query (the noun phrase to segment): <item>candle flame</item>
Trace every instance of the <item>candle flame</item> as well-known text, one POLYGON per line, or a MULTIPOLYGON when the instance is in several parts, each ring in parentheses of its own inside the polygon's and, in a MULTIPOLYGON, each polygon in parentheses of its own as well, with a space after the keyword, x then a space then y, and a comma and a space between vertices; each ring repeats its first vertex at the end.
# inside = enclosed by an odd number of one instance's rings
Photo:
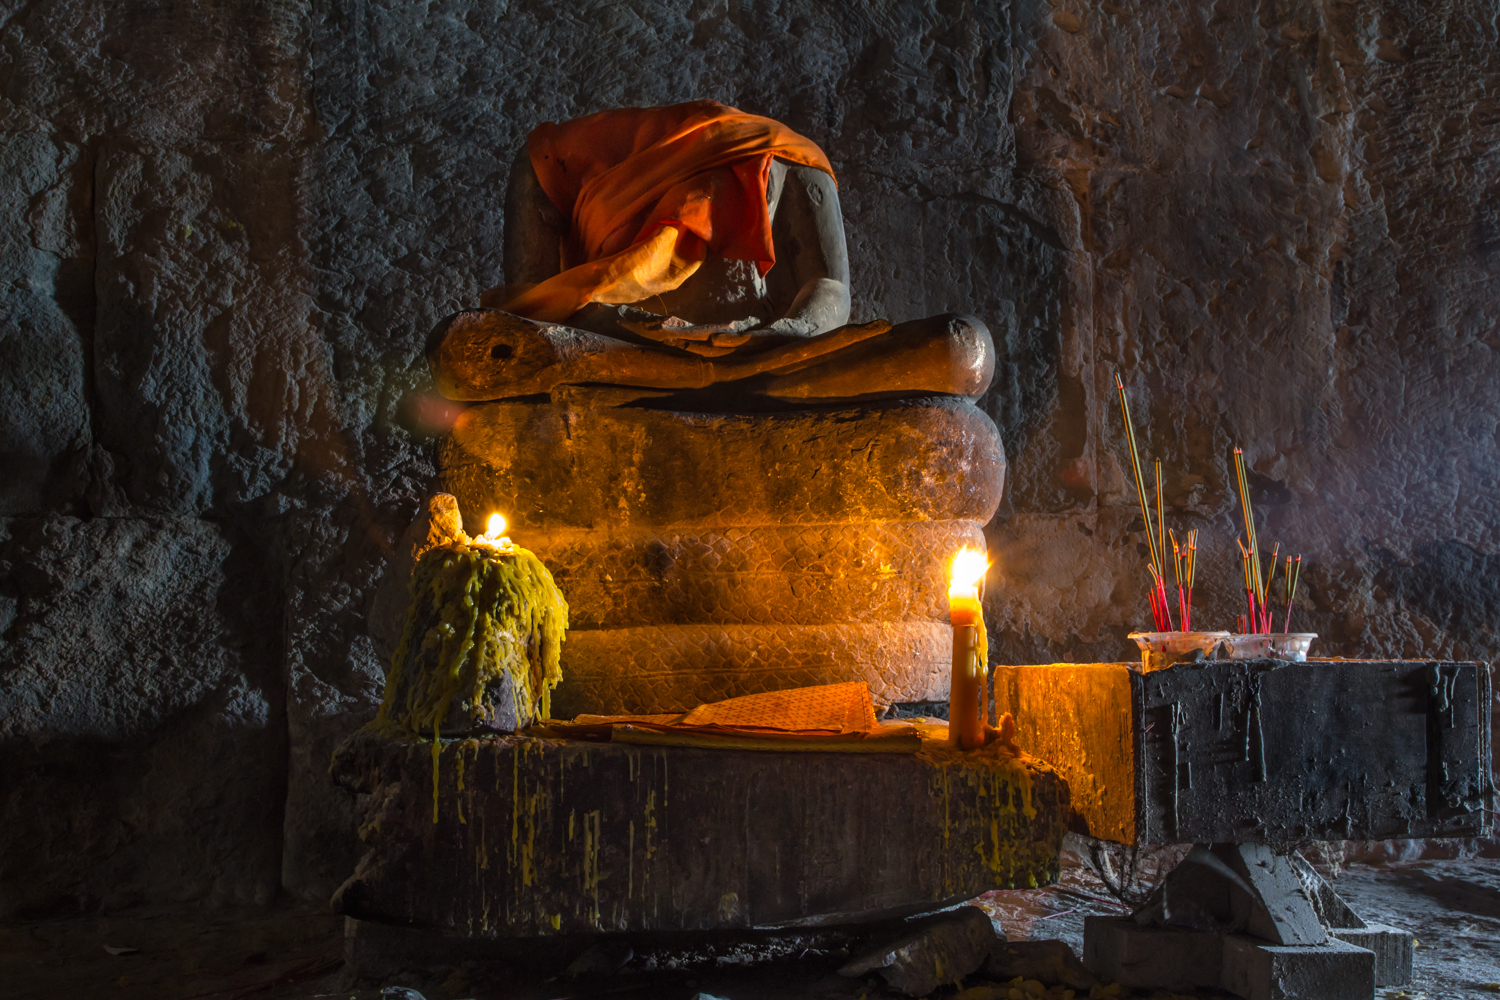
POLYGON ((979 582, 990 565, 986 553, 977 549, 965 548, 955 555, 952 561, 950 579, 950 594, 957 592, 975 593, 979 582))
POLYGON ((497 512, 489 516, 485 533, 485 538, 498 539, 503 535, 507 525, 506 518, 501 514, 497 512))

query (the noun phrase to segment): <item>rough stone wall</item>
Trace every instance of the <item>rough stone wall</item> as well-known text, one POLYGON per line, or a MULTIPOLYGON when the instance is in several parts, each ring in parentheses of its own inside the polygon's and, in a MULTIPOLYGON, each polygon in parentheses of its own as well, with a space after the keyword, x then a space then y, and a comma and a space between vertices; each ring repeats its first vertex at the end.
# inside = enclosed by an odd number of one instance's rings
POLYGON ((1244 447, 1264 542, 1303 555, 1303 598, 1294 621, 1323 636, 1323 654, 1491 659, 1500 649, 1495 630, 1500 581, 1492 571, 1500 541, 1500 281, 1495 202, 1500 110, 1489 84, 1500 64, 1494 13, 1484 4, 1328 3, 1035 4, 1017 15, 1017 78, 1011 116, 1017 130, 1018 174, 1066 197, 1048 220, 1067 250, 1059 386, 1074 383, 1077 449, 1051 469, 1017 462, 1016 476, 1057 481, 1072 491, 1061 505, 1015 501, 1015 515, 996 527, 1004 575, 999 648, 1014 662, 1060 654, 1083 659, 1117 655, 1126 622, 1144 623, 1144 543, 1112 381, 1123 372, 1145 451, 1164 460, 1169 525, 1201 528, 1208 551, 1200 553, 1201 621, 1226 628, 1241 605, 1231 448, 1244 447))
POLYGON ((383 675, 362 623, 382 567, 432 473, 432 441, 403 397, 427 384, 419 349, 432 324, 499 279, 506 166, 530 126, 607 107, 711 97, 784 120, 825 146, 838 171, 854 266, 856 319, 971 309, 991 323, 1004 360, 987 405, 1006 435, 1013 486, 990 534, 1000 561, 990 608, 998 660, 1120 658, 1129 626, 1144 623, 1141 556, 1112 391, 1113 370, 1125 371, 1148 452, 1166 459, 1173 524, 1205 528, 1201 621, 1233 615, 1228 448, 1247 448, 1268 538, 1305 552, 1306 625, 1330 638, 1326 651, 1488 657, 1496 650, 1497 474, 1493 181, 1495 26, 1478 0, 1415 12, 1401 3, 1143 4, 678 0, 662 4, 484 0, 423 5, 335 0, 108 4, 98 0, 0 4, 0 744, 0 914, 118 906, 145 899, 266 900, 279 888, 323 899, 349 870, 354 851, 349 804, 325 779, 331 747, 372 712, 383 675))

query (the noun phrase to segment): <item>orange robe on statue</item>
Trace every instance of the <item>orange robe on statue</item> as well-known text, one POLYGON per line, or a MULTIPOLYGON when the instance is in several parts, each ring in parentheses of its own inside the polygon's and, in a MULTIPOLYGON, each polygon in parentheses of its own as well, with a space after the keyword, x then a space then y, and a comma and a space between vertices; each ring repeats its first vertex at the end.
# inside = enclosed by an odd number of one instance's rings
POLYGON ((825 154, 812 142, 772 119, 746 114, 711 100, 670 106, 610 110, 559 124, 543 123, 527 140, 531 163, 544 193, 571 222, 562 272, 519 293, 501 308, 540 321, 561 322, 588 303, 628 304, 677 288, 697 270, 709 251, 723 258, 756 261, 763 276, 775 261, 766 191, 770 163, 774 157, 834 174, 825 154))

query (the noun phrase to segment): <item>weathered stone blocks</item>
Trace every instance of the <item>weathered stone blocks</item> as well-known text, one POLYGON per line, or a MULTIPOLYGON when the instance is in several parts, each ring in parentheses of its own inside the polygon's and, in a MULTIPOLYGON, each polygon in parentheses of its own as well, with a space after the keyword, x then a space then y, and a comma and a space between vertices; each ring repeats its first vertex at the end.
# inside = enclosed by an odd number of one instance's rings
POLYGON ((326 344, 317 342, 311 323, 307 264, 296 210, 300 151, 250 142, 163 148, 116 141, 102 149, 96 171, 98 335, 94 339, 94 374, 101 444, 109 451, 98 492, 112 495, 103 512, 114 513, 125 504, 161 513, 190 514, 264 496, 289 478, 298 459, 313 476, 341 470, 348 454, 337 439, 333 381, 326 344))
POLYGON ((1105 981, 1131 985, 1141 984, 1156 988, 1185 991, 1218 987, 1221 979, 1224 947, 1222 936, 1212 931, 1170 930, 1141 926, 1127 917, 1090 916, 1085 918, 1085 945, 1082 960, 1087 969, 1105 981))
POLYGON ((1277 945, 1249 935, 1225 935, 1204 931, 1175 930, 1141 927, 1128 918, 1087 917, 1084 964, 1103 979, 1134 987, 1178 990, 1223 989, 1249 1000, 1371 1000, 1375 990, 1375 957, 1370 950, 1333 938, 1316 945, 1277 945))
POLYGON ((1384 924, 1369 924, 1361 927, 1330 929, 1330 936, 1348 944, 1371 951, 1374 956, 1374 978, 1376 986, 1405 985, 1412 983, 1415 939, 1410 931, 1384 924))
POLYGON ((274 633, 263 625, 278 609, 257 565, 222 528, 197 519, 100 518, 89 521, 56 517, 0 520, 0 773, 6 774, 0 808, 0 915, 35 914, 114 908, 168 898, 244 904, 269 902, 279 889, 279 838, 287 761, 274 633))
POLYGON ((1253 937, 1233 935, 1224 938, 1223 963, 1220 986, 1248 1000, 1372 1000, 1375 992, 1375 959, 1370 950, 1332 938, 1319 945, 1273 945, 1253 937))
POLYGON ((927 398, 846 408, 750 414, 681 413, 647 409, 492 403, 468 409, 442 447, 440 484, 458 498, 467 524, 481 524, 494 509, 507 514, 511 536, 543 557, 569 601, 573 626, 563 648, 564 683, 556 691, 555 713, 666 712, 758 691, 850 680, 867 680, 877 704, 946 698, 951 647, 946 617, 946 562, 963 546, 984 548, 982 526, 999 504, 1006 463, 997 430, 988 417, 963 399, 927 398))
POLYGON ((1424 661, 1316 660, 1294 664, 1274 660, 1206 661, 1143 674, 1128 663, 995 666, 996 710, 1016 715, 1020 743, 1051 761, 1067 776, 1075 796, 1074 830, 1121 843, 1228 843, 1485 836, 1490 832, 1491 681, 1487 664, 1424 661))
POLYGON ((852 979, 876 972, 894 989, 913 997, 926 997, 941 985, 959 985, 983 965, 1004 935, 998 935, 996 925, 984 911, 974 906, 961 907, 924 919, 918 927, 894 940, 885 942, 851 960, 839 969, 839 974, 852 979))

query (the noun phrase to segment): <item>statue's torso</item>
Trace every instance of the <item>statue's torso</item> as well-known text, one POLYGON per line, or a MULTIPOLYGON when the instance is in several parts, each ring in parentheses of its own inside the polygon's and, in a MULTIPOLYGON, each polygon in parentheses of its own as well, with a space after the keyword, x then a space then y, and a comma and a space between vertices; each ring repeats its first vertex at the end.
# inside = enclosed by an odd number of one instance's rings
MULTIPOLYGON (((730 323, 753 315, 765 323, 784 315, 796 291, 785 272, 789 266, 779 264, 763 277, 754 261, 728 259, 709 253, 697 271, 677 289, 637 303, 643 309, 699 323, 730 323)), ((790 258, 778 240, 777 213, 788 172, 788 164, 773 159, 767 182, 767 200, 778 258, 790 258)))
POLYGON ((693 276, 675 290, 637 303, 642 308, 665 315, 676 316, 694 323, 731 323, 753 315, 765 322, 775 318, 782 313, 770 299, 767 283, 760 274, 755 262, 722 258, 710 254, 693 276))

